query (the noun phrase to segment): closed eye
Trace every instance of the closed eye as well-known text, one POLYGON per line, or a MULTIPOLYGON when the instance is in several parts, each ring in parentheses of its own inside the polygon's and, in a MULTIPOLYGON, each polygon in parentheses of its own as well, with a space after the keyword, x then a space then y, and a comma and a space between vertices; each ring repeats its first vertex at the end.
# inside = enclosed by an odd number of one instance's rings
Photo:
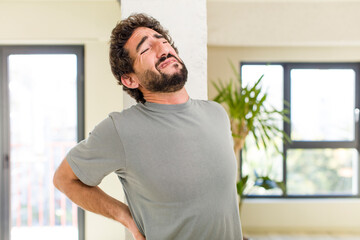
POLYGON ((140 53, 142 54, 149 50, 149 48, 146 49, 140 53))

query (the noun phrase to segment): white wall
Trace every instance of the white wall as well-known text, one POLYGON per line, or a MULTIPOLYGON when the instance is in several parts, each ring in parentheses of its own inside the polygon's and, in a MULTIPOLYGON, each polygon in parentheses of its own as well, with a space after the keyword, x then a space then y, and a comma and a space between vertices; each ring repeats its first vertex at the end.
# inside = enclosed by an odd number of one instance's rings
POLYGON ((332 0, 328 1, 318 0, 258 0, 254 1, 248 0, 238 0, 228 1, 212 0, 208 2, 208 25, 209 35, 208 44, 211 46, 326 46, 336 46, 359 45, 360 39, 360 27, 359 29, 360 16, 358 13, 360 6, 360 1, 356 0, 351 1, 347 0, 332 0))
MULTIPOLYGON (((208 1, 208 74, 209 100, 215 96, 215 92, 209 81, 221 78, 226 82, 233 74, 228 63, 228 59, 237 64, 242 61, 254 61, 267 62, 282 61, 315 62, 319 61, 360 62, 360 30, 359 26, 360 18, 360 1, 345 1, 297 0, 287 1, 264 0, 248 1, 244 0, 218 1, 208 1)), ((246 199, 244 204, 241 218, 245 232, 262 232, 266 231, 279 232, 299 231, 304 232, 360 232, 360 199, 321 199, 315 200, 297 199, 284 200, 268 199, 246 199)))
MULTIPOLYGON (((83 1, 61 1, 53 0, 45 1, 27 0, 23 1, 11 0, 0 0, 0 44, 8 45, 21 44, 29 45, 34 44, 81 44, 85 46, 85 129, 86 135, 97 123, 105 118, 109 112, 122 109, 122 89, 116 83, 110 69, 108 57, 108 42, 111 31, 120 18, 120 6, 115 0, 83 1)), ((85 220, 85 230, 86 240, 110 239, 124 239, 124 228, 118 223, 90 213, 86 213, 85 220)), ((105 178, 101 186, 109 194, 118 198, 122 198, 122 187, 115 175, 105 178)))

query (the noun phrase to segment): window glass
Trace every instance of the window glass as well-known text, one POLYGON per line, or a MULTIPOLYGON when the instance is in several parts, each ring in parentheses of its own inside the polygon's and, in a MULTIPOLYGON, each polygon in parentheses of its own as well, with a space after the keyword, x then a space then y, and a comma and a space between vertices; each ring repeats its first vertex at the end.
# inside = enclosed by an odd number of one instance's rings
POLYGON ((10 115, 11 182, 11 240, 30 239, 66 239, 73 240, 78 239, 77 212, 77 206, 55 189, 52 183, 52 178, 55 170, 67 152, 77 141, 77 86, 76 82, 77 72, 77 57, 73 54, 46 54, 34 55, 29 54, 25 55, 9 55, 8 60, 10 115))
MULTIPOLYGON (((273 146, 268 146, 267 152, 262 146, 260 150, 256 147, 255 140, 250 133, 246 139, 246 146, 242 153, 243 164, 242 165, 242 175, 250 175, 251 182, 255 177, 255 172, 260 176, 270 176, 273 180, 282 181, 282 177, 283 173, 282 168, 283 157, 276 150, 273 146)), ((253 85, 263 74, 262 85, 262 90, 268 94, 265 106, 269 109, 273 107, 279 110, 283 110, 283 67, 280 65, 243 65, 241 70, 242 72, 242 83, 244 87, 249 84, 253 85)), ((248 190, 250 194, 258 194, 265 195, 269 194, 274 195, 281 195, 281 190, 277 189, 264 191, 264 189, 255 187, 248 190)), ((281 152, 282 150, 282 137, 277 137, 276 142, 281 152)), ((277 127, 282 129, 283 125, 281 117, 276 118, 277 127)))
POLYGON ((357 168, 358 154, 356 149, 291 149, 287 151, 287 193, 290 195, 321 195, 344 194, 358 194, 358 189, 357 168))
POLYGON ((355 137, 354 125, 355 91, 355 72, 351 69, 293 69, 291 72, 291 136, 292 140, 303 141, 353 141, 355 137))

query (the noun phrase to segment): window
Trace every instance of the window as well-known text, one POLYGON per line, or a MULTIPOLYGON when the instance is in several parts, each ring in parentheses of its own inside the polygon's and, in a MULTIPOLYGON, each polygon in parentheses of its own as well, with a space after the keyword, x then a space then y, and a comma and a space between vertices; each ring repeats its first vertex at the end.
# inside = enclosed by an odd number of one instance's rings
MULTIPOLYGON (((269 148, 268 151, 258 150, 249 135, 246 141, 247 148, 242 151, 241 174, 253 175, 255 170, 259 175, 267 175, 278 181, 284 181, 287 192, 285 197, 359 197, 359 124, 360 90, 359 70, 360 64, 355 63, 241 63, 241 72, 243 84, 253 83, 264 73, 263 89, 268 92, 268 103, 279 110, 287 108, 290 122, 286 123, 279 119, 279 126, 290 136, 292 143, 286 145, 280 137, 277 141, 283 148, 284 155, 277 154, 274 149, 269 148)), ((250 197, 257 197, 266 195, 274 197, 281 195, 281 191, 277 189, 267 191, 255 188, 249 193, 250 197)))
POLYGON ((55 170, 71 147, 83 138, 83 46, 47 46, 41 47, 19 46, 6 46, 0 47, 1 55, 1 71, 0 91, 2 103, 1 116, 1 172, 1 214, 0 239, 18 240, 26 238, 35 239, 83 239, 83 224, 84 212, 52 186, 52 178, 55 170))

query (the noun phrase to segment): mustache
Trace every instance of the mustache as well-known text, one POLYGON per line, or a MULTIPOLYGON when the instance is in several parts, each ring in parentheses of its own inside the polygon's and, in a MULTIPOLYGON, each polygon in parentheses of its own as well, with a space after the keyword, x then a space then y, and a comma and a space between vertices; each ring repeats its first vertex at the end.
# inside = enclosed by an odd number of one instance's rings
POLYGON ((156 69, 158 69, 158 67, 162 62, 171 57, 175 58, 181 65, 183 63, 179 60, 181 59, 179 59, 170 53, 166 56, 161 57, 155 65, 156 69))

